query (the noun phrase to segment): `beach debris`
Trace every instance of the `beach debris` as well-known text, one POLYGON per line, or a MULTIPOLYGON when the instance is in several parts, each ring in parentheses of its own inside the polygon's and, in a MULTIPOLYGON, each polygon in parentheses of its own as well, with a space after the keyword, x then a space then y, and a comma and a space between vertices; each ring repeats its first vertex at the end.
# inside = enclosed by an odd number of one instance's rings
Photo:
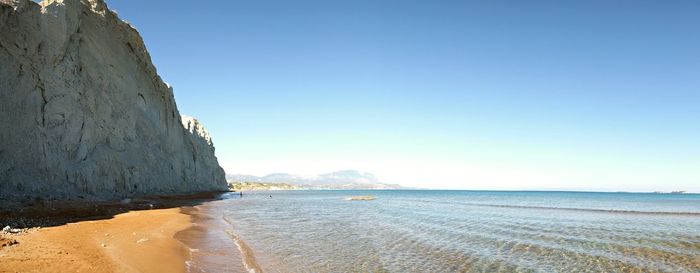
POLYGON ((29 231, 29 229, 12 228, 8 225, 9 226, 5 226, 1 231, 4 233, 25 233, 29 231))
POLYGON ((0 248, 2 247, 11 246, 19 243, 16 240, 7 238, 0 237, 0 248))
POLYGON ((377 199, 373 196, 369 195, 367 196, 353 196, 346 199, 346 200, 353 201, 369 201, 377 199))
POLYGON ((107 245, 105 243, 101 243, 101 245, 102 247, 106 247, 107 245))
POLYGON ((142 238, 138 240, 137 239, 136 243, 144 243, 150 240, 147 238, 142 238))

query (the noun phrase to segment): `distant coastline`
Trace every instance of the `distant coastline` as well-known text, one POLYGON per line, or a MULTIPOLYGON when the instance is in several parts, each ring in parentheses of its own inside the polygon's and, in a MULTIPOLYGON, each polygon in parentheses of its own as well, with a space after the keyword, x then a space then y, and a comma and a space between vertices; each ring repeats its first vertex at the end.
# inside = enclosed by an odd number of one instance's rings
POLYGON ((301 189, 299 187, 285 183, 274 183, 252 182, 235 182, 231 181, 228 185, 230 190, 238 192, 240 191, 265 190, 292 190, 301 189))
POLYGON ((229 190, 236 192, 243 191, 265 191, 288 190, 413 190, 413 188, 399 187, 389 187, 381 188, 373 187, 373 185, 367 185, 367 187, 363 187, 362 185, 343 185, 339 186, 335 185, 294 185, 287 183, 274 183, 260 182, 238 181, 228 181, 229 190))
POLYGON ((689 195, 700 194, 700 192, 684 191, 625 191, 603 190, 556 189, 447 189, 425 188, 406 187, 395 184, 383 184, 386 185, 391 185, 391 187, 378 187, 375 185, 370 185, 354 184, 350 183, 346 185, 328 185, 318 184, 314 185, 289 183, 283 182, 260 182, 261 178, 256 181, 245 180, 241 181, 228 180, 228 185, 230 191, 246 191, 255 190, 259 191, 272 190, 416 190, 439 191, 456 191, 479 192, 559 192, 582 193, 599 193, 603 194, 607 193, 612 194, 618 193, 639 194, 681 195, 689 195))
POLYGON ((355 170, 344 170, 313 176, 303 176, 285 173, 275 173, 266 175, 261 177, 252 175, 234 174, 229 174, 226 176, 230 189, 255 190, 264 190, 268 189, 277 190, 334 190, 343 189, 348 190, 371 189, 403 189, 407 188, 397 184, 391 184, 382 182, 372 174, 355 170))

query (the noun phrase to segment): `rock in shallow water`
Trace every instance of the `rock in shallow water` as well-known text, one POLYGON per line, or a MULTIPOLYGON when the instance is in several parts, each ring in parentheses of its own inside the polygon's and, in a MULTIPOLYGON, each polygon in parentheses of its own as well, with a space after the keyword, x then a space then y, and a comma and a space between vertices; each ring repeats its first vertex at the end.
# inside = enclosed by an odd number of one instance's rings
POLYGON ((353 196, 348 198, 345 200, 354 201, 369 201, 377 199, 373 196, 353 196))
POLYGON ((0 0, 0 129, 0 188, 0 197, 7 200, 44 199, 72 199, 82 195, 92 199, 103 199, 142 194, 174 194, 213 190, 226 190, 224 171, 218 164, 211 139, 198 121, 181 117, 173 97, 172 88, 160 79, 138 32, 106 7, 102 0, 47 0, 39 4, 26 0, 0 0))

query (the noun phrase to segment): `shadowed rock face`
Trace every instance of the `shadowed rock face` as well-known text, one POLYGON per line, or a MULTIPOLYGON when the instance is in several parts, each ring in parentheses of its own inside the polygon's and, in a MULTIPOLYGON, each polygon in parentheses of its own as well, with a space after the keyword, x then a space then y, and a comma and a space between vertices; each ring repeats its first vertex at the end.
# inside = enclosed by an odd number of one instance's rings
POLYGON ((84 198, 101 199, 144 194, 175 194, 226 189, 224 174, 216 159, 211 139, 198 121, 180 116, 170 87, 159 77, 139 33, 106 7, 102 0, 47 0, 39 4, 26 0, 0 0, 0 200, 20 200, 29 198, 58 199, 84 198))

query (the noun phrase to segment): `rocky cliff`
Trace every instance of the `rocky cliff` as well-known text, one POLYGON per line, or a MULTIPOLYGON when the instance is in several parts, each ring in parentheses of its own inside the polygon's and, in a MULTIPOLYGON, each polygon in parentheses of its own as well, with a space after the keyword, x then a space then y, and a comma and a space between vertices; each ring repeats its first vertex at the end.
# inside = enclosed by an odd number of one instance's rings
POLYGON ((0 0, 0 205, 3 200, 44 199, 103 199, 144 194, 174 194, 210 190, 225 190, 227 186, 223 172, 216 159, 211 139, 199 122, 191 118, 181 118, 174 100, 172 89, 158 75, 139 33, 110 10, 102 0, 48 0, 38 3, 28 0, 0 0))

